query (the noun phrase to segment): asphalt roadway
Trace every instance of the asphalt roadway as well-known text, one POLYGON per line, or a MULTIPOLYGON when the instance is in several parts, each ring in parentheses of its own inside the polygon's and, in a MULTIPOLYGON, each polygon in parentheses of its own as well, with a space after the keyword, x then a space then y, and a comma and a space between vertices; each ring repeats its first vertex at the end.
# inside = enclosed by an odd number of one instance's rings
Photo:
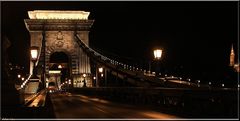
POLYGON ((117 103, 97 98, 82 95, 78 94, 64 93, 65 94, 57 93, 51 93, 50 96, 53 106, 53 110, 57 119, 109 119, 179 119, 180 117, 162 112, 154 110, 146 106, 141 106, 125 104, 117 103))

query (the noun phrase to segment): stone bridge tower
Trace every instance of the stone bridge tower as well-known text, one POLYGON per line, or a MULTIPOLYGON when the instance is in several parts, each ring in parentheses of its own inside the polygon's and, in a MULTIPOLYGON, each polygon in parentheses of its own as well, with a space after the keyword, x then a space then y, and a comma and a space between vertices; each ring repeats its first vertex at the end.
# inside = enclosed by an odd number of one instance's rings
MULTIPOLYGON (((68 64, 70 76, 71 83, 73 87, 80 87, 82 86, 78 83, 82 83, 83 78, 83 74, 87 74, 86 78, 87 86, 92 86, 90 63, 89 59, 79 46, 76 41, 75 35, 76 33, 87 46, 89 43, 89 30, 95 20, 88 20, 88 15, 89 17, 90 12, 80 11, 55 11, 37 10, 29 11, 28 14, 30 19, 25 19, 25 24, 30 34, 30 46, 35 46, 39 47, 39 53, 40 51, 39 58, 37 63, 43 67, 45 71, 46 82, 51 81, 51 77, 55 81, 52 74, 50 72, 50 68, 51 64, 50 61, 50 57, 53 53, 58 52, 63 52, 68 56, 69 60, 68 64)), ((33 64, 30 60, 30 74, 32 71, 33 64)))

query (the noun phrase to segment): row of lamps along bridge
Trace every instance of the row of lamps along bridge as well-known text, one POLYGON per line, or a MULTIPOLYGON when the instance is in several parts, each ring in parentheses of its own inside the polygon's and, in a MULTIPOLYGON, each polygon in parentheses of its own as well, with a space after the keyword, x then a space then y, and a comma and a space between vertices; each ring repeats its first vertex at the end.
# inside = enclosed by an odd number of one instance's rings
MULTIPOLYGON (((36 76, 36 72, 35 68, 37 59, 38 57, 38 55, 39 51, 38 53, 39 48, 35 46, 32 46, 30 50, 31 54, 31 59, 33 63, 33 68, 32 75, 30 74, 28 78, 25 79, 23 76, 22 79, 20 74, 19 76, 18 74, 18 78, 20 79, 20 77, 22 81, 24 81, 22 85, 21 84, 21 88, 25 88, 24 87, 29 80, 38 81, 40 81, 38 77, 36 76)), ((154 57, 154 59, 159 63, 160 60, 162 56, 162 49, 156 49, 153 51, 154 57)), ((101 77, 105 76, 103 74, 103 67, 99 67, 101 68, 98 68, 99 73, 100 71, 101 77)), ((86 80, 85 82, 86 74, 83 74, 84 80, 84 86, 86 86, 86 80)), ((158 69, 155 70, 157 71, 155 76, 159 76, 159 74, 158 69)), ((210 82, 207 84, 211 85, 212 83, 210 82)), ((93 77, 94 81, 96 78, 97 77, 93 77)), ((200 80, 197 81, 199 85, 200 81, 200 80)), ((238 85, 238 89, 240 87, 239 83, 238 85)), ((222 87, 224 87, 224 84, 222 84, 222 87)), ((180 76, 180 80, 182 79, 180 76)), ((159 66, 159 64, 156 65, 159 66)), ((187 80, 190 81, 190 79, 187 80)), ((156 67, 158 68, 160 67, 156 67)))

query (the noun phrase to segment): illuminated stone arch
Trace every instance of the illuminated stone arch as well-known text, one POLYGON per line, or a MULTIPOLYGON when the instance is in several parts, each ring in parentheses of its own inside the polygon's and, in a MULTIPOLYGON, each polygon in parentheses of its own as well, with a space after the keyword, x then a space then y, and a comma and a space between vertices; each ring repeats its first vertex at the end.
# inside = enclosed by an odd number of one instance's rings
MULTIPOLYGON (((56 52, 62 51, 69 55, 71 62, 71 73, 73 81, 74 82, 79 80, 83 74, 91 75, 91 71, 89 58, 87 56, 79 46, 76 41, 79 41, 75 38, 75 34, 77 34, 85 44, 89 45, 89 30, 95 20, 88 20, 87 18, 90 12, 78 11, 31 11, 28 13, 30 19, 25 19, 25 24, 30 34, 30 45, 39 47, 41 52, 43 41, 45 45, 45 58, 39 54, 39 60, 45 60, 45 69, 46 75, 49 74, 49 64, 50 54, 56 52), (72 16, 62 16, 68 14, 72 16)), ((30 74, 32 71, 32 63, 30 60, 30 74)), ((92 85, 91 84, 91 78, 86 78, 90 80, 88 86, 92 85)))

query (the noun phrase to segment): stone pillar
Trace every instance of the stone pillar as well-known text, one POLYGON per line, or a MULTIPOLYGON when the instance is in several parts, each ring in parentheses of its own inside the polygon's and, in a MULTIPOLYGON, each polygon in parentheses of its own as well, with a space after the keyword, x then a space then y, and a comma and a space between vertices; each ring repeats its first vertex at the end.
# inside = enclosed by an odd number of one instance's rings
MULTIPOLYGON (((89 57, 87 57, 87 56, 80 47, 79 50, 80 48, 80 52, 79 55, 80 53, 79 61, 80 59, 79 69, 80 73, 90 74, 91 73, 90 64, 89 57)), ((89 31, 78 31, 77 34, 84 43, 88 46, 89 46, 89 36, 88 38, 89 34, 89 31)))

